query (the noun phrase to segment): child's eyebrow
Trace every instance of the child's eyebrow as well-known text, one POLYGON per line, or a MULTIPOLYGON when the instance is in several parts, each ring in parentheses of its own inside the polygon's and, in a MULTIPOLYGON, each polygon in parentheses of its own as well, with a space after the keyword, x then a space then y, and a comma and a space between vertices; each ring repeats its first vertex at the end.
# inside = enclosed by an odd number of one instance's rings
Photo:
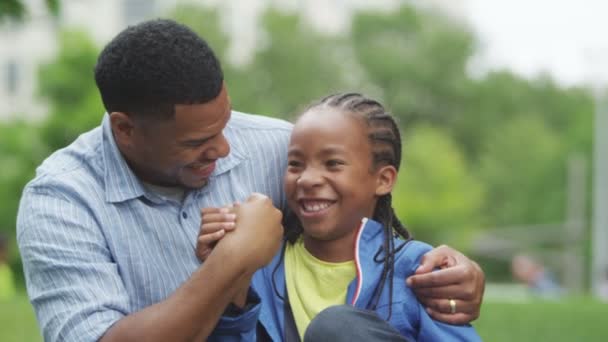
MULTIPOLYGON (((316 154, 323 156, 339 154, 342 154, 346 152, 345 148, 341 146, 328 146, 323 148, 316 154)), ((299 157, 304 155, 305 154, 300 148, 296 147, 292 148, 288 148, 288 156, 293 157, 299 157)))
POLYGON ((321 152, 321 153, 325 155, 332 154, 344 153, 346 150, 343 146, 337 145, 339 146, 328 146, 322 149, 321 152))
POLYGON ((288 156, 300 156, 304 154, 298 149, 296 148, 289 148, 288 151, 288 156))

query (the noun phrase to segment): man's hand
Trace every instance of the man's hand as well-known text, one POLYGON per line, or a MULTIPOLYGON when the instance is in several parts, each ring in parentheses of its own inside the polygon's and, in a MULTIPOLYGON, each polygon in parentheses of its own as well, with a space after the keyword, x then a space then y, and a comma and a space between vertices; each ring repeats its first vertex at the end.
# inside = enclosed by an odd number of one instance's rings
POLYGON ((469 323, 479 317, 485 284, 484 274, 479 265, 459 252, 447 246, 443 245, 430 251, 422 257, 421 264, 414 274, 407 279, 407 285, 413 289, 418 299, 422 303, 433 318, 451 324, 464 324, 469 323), (440 267, 440 270, 432 271, 440 267))
POLYGON ((261 194, 253 193, 245 202, 234 208, 236 215, 235 229, 227 234, 223 235, 213 248, 213 256, 218 252, 225 257, 229 257, 240 261, 247 271, 252 273, 269 263, 278 251, 282 240, 283 232, 283 228, 281 224, 282 216, 281 211, 274 207, 271 200, 268 197, 261 194))

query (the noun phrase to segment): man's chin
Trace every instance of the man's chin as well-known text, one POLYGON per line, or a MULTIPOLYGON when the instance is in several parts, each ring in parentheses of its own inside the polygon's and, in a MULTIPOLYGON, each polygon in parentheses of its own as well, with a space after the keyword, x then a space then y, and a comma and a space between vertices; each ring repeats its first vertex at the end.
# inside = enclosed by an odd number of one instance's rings
POLYGON ((204 180, 188 182, 182 182, 182 187, 183 187, 190 190, 195 190, 200 189, 204 187, 209 183, 209 179, 204 179, 204 180))

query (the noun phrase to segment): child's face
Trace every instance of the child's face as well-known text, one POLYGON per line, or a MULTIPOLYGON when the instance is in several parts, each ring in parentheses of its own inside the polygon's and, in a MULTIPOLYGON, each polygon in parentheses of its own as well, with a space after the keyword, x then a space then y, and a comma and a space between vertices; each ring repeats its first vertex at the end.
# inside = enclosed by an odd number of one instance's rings
POLYGON ((363 217, 371 217, 376 203, 378 187, 378 176, 372 169, 372 154, 367 129, 363 121, 332 109, 311 109, 300 117, 294 127, 288 152, 288 166, 285 175, 285 190, 290 207, 299 218, 303 226, 305 235, 318 240, 333 240, 353 236, 363 217))

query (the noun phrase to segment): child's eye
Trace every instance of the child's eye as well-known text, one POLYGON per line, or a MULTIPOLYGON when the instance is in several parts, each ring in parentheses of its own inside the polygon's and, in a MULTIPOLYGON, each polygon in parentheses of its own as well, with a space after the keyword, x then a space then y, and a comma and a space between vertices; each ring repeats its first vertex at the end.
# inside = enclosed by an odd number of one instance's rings
POLYGON ((340 160, 336 159, 333 159, 326 161, 326 166, 329 167, 335 167, 339 166, 344 165, 344 162, 340 160))
POLYGON ((289 160, 288 162, 288 166, 291 167, 298 167, 302 165, 301 162, 294 160, 289 160))

